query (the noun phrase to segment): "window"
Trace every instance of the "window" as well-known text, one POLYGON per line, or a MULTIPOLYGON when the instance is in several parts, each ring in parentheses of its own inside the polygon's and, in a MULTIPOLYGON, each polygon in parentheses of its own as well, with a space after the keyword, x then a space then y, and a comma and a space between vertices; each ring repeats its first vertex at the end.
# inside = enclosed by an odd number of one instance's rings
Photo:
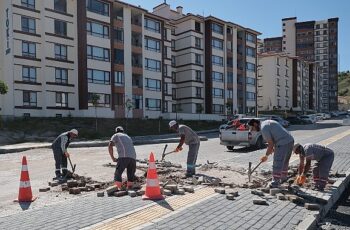
POLYGON ((141 95, 133 95, 133 99, 134 109, 142 109, 143 107, 143 96, 141 95))
POLYGON ((34 9, 35 9, 35 0, 21 0, 21 5, 27 8, 34 9))
POLYGON ((96 0, 87 0, 86 6, 87 4, 87 10, 92 12, 106 16, 109 16, 109 4, 96 0))
POLYGON ((55 34, 63 36, 66 36, 67 34, 67 23, 63 21, 55 19, 54 24, 54 28, 55 34))
POLYGON ((146 30, 152 31, 158 33, 160 33, 160 23, 157 21, 147 18, 145 18, 145 24, 144 26, 146 30))
POLYGON ((115 77, 114 82, 115 80, 115 85, 120 86, 124 85, 124 72, 122 71, 116 71, 114 74, 115 77))
POLYGON ((123 21, 123 8, 116 8, 115 12, 116 16, 116 19, 119 20, 123 21))
POLYGON ((277 99, 277 106, 280 107, 280 99, 277 99))
POLYGON ((31 42, 23 41, 22 42, 22 56, 26 57, 35 58, 36 56, 36 44, 31 42))
POLYGON ((36 24, 35 19, 22 16, 21 17, 21 21, 22 31, 25 32, 32 33, 36 33, 36 24))
POLYGON ((285 93, 285 97, 289 98, 288 97, 288 89, 286 89, 285 93))
POLYGON ((288 67, 288 59, 286 57, 285 62, 285 66, 288 67))
POLYGON ((196 113, 202 113, 203 109, 203 108, 202 104, 198 103, 195 104, 196 108, 196 113))
POLYGON ((171 40, 171 47, 173 51, 175 48, 175 40, 171 40))
POLYGON ((227 66, 229 67, 233 67, 233 58, 229 57, 227 57, 226 62, 227 66))
POLYGON ((231 41, 227 41, 227 46, 226 46, 229 51, 232 51, 233 49, 233 43, 231 41))
POLYGON ((123 28, 116 28, 114 31, 114 40, 116 40, 118 42, 124 42, 124 32, 123 28))
POLYGON ((289 87, 288 82, 288 80, 284 80, 286 81, 285 87, 289 88, 287 87, 289 87))
POLYGON ((277 68, 276 70, 277 72, 277 76, 280 76, 280 71, 279 70, 281 69, 277 68))
POLYGON ((163 76, 168 76, 168 66, 169 65, 165 64, 163 66, 163 76))
POLYGON ((68 70, 63 68, 57 68, 56 66, 55 71, 55 82, 57 83, 64 84, 68 84, 68 70))
POLYGON ((23 106, 26 106, 37 107, 37 92, 29 91, 23 91, 23 106))
POLYGON ((200 65, 201 63, 201 55, 199 54, 195 54, 195 63, 200 65))
POLYGON ((224 91, 223 89, 213 88, 212 91, 213 97, 216 98, 223 98, 224 96, 224 91))
POLYGON ((223 58, 218 56, 212 55, 212 64, 214 65, 223 66, 223 58))
POLYGON ((223 77, 223 73, 212 71, 212 81, 223 82, 224 78, 223 77))
POLYGON ((164 94, 169 95, 169 83, 163 82, 163 90, 164 94))
POLYGON ((202 72, 198 70, 196 70, 196 81, 202 81, 201 76, 201 74, 202 72))
POLYGON ((67 4, 66 0, 54 0, 54 10, 62 12, 67 12, 67 4))
POLYGON ((277 89, 277 96, 280 97, 280 89, 277 89))
POLYGON ((157 40, 150 38, 145 38, 145 49, 157 52, 160 52, 160 42, 161 41, 157 40))
POLYGON ((56 43, 54 47, 55 57, 56 59, 60 59, 67 60, 67 46, 65 45, 57 44, 56 43))
POLYGON ((252 34, 248 33, 246 35, 246 41, 254 43, 256 42, 256 36, 252 34))
POLYGON ((251 92, 246 92, 246 97, 247 101, 255 101, 256 95, 255 93, 251 92))
POLYGON ((247 77, 246 78, 246 84, 253 85, 254 87, 256 83, 256 79, 255 78, 247 77))
POLYGON ((227 34, 232 34, 232 28, 231 27, 227 27, 227 34))
POLYGON ((284 106, 289 107, 289 101, 287 99, 286 102, 285 100, 286 104, 286 105, 284 106))
POLYGON ((114 95, 114 99, 115 99, 114 101, 115 105, 119 106, 123 106, 124 104, 124 94, 122 93, 117 93, 115 94, 114 95))
POLYGON ((109 26, 104 25, 94 22, 89 22, 88 20, 87 25, 87 34, 97 37, 105 38, 109 38, 109 26))
POLYGON ((87 48, 87 57, 88 59, 92 59, 109 62, 110 60, 110 56, 109 49, 99 47, 88 45, 87 48))
POLYGON ((200 23, 196 21, 195 24, 195 31, 200 32, 201 32, 201 28, 200 23))
POLYGON ((277 60, 277 65, 280 65, 278 56, 276 60, 277 60))
POLYGON ((106 71, 99 70, 93 69, 89 69, 87 70, 88 74, 88 81, 89 83, 102 84, 109 85, 110 83, 110 72, 106 71))
POLYGON ((201 87, 195 87, 196 91, 196 95, 194 95, 198 98, 199 98, 203 97, 201 95, 201 91, 202 91, 201 87))
POLYGON ((255 64, 254 64, 247 62, 246 65, 246 70, 251 72, 255 72, 255 66, 256 68, 255 64))
POLYGON ((161 82, 162 81, 153 79, 147 78, 146 79, 146 86, 145 84, 146 89, 153 91, 161 91, 161 82))
POLYGON ((171 58, 171 63, 174 68, 176 65, 176 59, 174 55, 172 55, 171 58))
POLYGON ((163 46, 163 53, 165 58, 168 58, 168 47, 167 46, 163 46))
POLYGON ((213 104, 212 109, 214 114, 220 114, 224 112, 224 106, 222 105, 217 104, 213 104))
POLYGON ((286 69, 285 72, 285 76, 288 77, 288 69, 286 69))
POLYGON ((91 93, 90 93, 88 93, 88 106, 90 106, 90 107, 94 106, 92 102, 92 95, 94 94, 98 95, 100 99, 98 100, 97 105, 99 107, 110 107, 110 95, 108 94, 91 93))
POLYGON ((168 31, 165 27, 163 30, 163 39, 166 40, 167 40, 168 36, 167 37, 168 33, 168 31))
POLYGON ((27 66, 22 66, 22 80, 28 82, 36 82, 36 69, 35 67, 27 66))
POLYGON ((197 48, 201 48, 201 38, 195 37, 195 47, 197 48))
POLYGON ((168 111, 169 113, 168 108, 168 101, 163 101, 163 112, 167 113, 168 111))
POLYGON ((146 109, 151 110, 153 110, 160 111, 161 105, 161 101, 160 99, 156 99, 146 98, 145 105, 146 109))
POLYGON ((277 86, 280 86, 280 79, 277 78, 276 81, 277 79, 277 86))
POLYGON ((145 67, 146 69, 151 71, 160 72, 161 70, 161 62, 156 60, 145 58, 145 67))
POLYGON ((227 83, 233 83, 233 72, 227 72, 227 83))
POLYGON ((213 38, 212 39, 212 47, 216 49, 223 50, 223 41, 219 39, 213 38))
POLYGON ((68 107, 68 93, 58 92, 56 92, 56 107, 68 107))
POLYGON ((219 34, 223 34, 223 26, 215 23, 212 23, 211 26, 212 31, 219 34))
POLYGON ((119 64, 124 64, 124 50, 118 49, 113 50, 115 51, 114 54, 115 54, 114 57, 115 55, 114 63, 119 64))
POLYGON ((256 50, 254 48, 248 47, 246 49, 246 55, 252 57, 256 57, 256 50))

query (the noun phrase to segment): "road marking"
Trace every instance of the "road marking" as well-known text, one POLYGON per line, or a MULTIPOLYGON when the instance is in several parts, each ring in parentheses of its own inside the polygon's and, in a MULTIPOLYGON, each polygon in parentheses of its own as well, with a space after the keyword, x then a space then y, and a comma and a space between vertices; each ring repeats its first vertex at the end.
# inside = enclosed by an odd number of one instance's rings
POLYGON ((132 229, 137 227, 148 223, 165 216, 170 214, 177 210, 187 208, 196 204, 197 203, 210 198, 213 196, 217 195, 213 188, 207 187, 201 189, 195 190, 195 193, 178 196, 167 199, 160 201, 156 204, 146 208, 142 209, 121 217, 115 219, 94 228, 95 229, 107 230, 110 229, 132 229))

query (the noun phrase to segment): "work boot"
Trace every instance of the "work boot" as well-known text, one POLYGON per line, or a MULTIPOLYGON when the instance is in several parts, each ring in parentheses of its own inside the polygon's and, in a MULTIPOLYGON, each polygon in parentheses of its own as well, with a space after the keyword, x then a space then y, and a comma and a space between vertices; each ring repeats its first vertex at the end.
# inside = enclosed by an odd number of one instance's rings
POLYGON ((62 178, 62 175, 59 169, 59 172, 57 169, 55 172, 56 177, 53 178, 53 180, 58 180, 62 178))
POLYGON ((273 181, 267 186, 270 188, 279 188, 280 184, 279 181, 273 181))
POLYGON ((193 173, 187 172, 185 175, 186 178, 191 178, 195 175, 193 173))

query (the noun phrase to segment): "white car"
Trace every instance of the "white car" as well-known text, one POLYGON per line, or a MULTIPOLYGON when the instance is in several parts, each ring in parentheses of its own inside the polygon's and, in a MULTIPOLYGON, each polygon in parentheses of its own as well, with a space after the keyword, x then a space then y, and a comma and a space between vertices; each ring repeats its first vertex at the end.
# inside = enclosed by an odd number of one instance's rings
POLYGON ((315 123, 316 123, 316 118, 314 116, 308 115, 304 115, 300 116, 300 118, 301 119, 308 122, 315 123))
POLYGON ((323 113, 317 113, 316 116, 317 119, 320 120, 325 120, 326 118, 325 114, 323 113))

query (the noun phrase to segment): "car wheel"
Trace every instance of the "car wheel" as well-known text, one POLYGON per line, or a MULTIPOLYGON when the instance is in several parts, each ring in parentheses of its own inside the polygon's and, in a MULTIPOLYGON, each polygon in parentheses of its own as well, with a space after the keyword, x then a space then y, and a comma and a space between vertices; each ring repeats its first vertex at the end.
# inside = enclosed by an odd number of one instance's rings
POLYGON ((231 151, 233 151, 234 147, 235 146, 227 146, 227 149, 231 151))
POLYGON ((263 138, 260 136, 257 141, 255 147, 258 149, 262 149, 264 147, 263 138))

